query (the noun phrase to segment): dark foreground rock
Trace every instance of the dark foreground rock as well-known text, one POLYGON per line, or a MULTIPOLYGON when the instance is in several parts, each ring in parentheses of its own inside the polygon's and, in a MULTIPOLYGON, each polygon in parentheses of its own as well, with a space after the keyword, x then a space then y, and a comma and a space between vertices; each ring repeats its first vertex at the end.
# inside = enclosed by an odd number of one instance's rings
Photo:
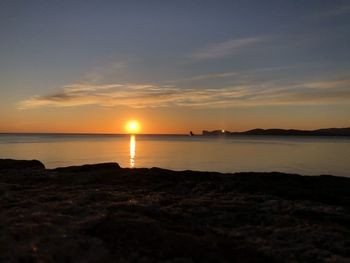
POLYGON ((350 262, 350 179, 330 176, 313 177, 276 173, 247 173, 227 174, 186 171, 178 172, 156 168, 148 169, 124 169, 115 164, 103 164, 47 170, 37 161, 0 160, 0 262, 350 262))

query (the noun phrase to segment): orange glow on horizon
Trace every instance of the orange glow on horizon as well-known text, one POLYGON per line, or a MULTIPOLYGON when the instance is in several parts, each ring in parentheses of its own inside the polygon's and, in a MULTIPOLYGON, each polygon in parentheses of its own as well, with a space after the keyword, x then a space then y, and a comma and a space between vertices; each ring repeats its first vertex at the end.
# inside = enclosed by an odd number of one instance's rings
POLYGON ((128 133, 133 134, 138 133, 140 130, 140 125, 138 121, 136 120, 131 120, 126 123, 125 128, 126 129, 128 133))
POLYGON ((17 111, 13 113, 6 111, 0 116, 0 132, 7 133, 15 132, 20 133, 62 133, 131 134, 188 134, 190 130, 197 134, 201 134, 203 130, 211 130, 224 129, 228 131, 245 131, 250 129, 261 128, 267 129, 270 128, 299 129, 312 130, 327 127, 350 127, 348 115, 340 115, 336 118, 330 119, 324 117, 324 115, 314 116, 311 122, 311 115, 306 112, 302 115, 297 115, 287 118, 287 115, 280 111, 276 111, 277 116, 269 112, 269 119, 263 117, 265 113, 247 113, 248 115, 239 112, 234 119, 228 116, 223 113, 217 112, 210 113, 205 110, 192 112, 188 110, 178 110, 174 112, 169 109, 147 109, 101 108, 97 108, 71 108, 40 110, 17 111), (130 120, 137 120, 140 128, 136 131, 130 131, 126 125, 130 120))

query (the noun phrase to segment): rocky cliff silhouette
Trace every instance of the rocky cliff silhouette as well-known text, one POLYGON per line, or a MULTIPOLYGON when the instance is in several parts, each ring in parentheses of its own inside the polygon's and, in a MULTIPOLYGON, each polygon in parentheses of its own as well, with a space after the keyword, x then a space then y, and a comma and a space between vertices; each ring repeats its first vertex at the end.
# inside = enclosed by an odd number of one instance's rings
POLYGON ((234 132, 219 130, 210 131, 204 130, 202 131, 202 135, 280 135, 287 136, 285 135, 306 136, 350 136, 350 128, 325 128, 327 129, 307 130, 285 129, 254 129, 242 132, 234 132))

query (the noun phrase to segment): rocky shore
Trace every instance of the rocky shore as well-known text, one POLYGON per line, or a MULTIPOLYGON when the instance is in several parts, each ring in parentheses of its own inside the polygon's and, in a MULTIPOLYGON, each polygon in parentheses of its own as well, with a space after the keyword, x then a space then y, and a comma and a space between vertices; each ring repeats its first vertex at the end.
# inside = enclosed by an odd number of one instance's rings
POLYGON ((305 176, 276 173, 245 173, 227 174, 186 171, 178 172, 156 168, 146 169, 134 169, 120 168, 118 164, 111 163, 52 169, 47 169, 38 161, 19 161, 2 159, 0 166, 0 262, 350 262, 350 178, 327 176, 305 176))

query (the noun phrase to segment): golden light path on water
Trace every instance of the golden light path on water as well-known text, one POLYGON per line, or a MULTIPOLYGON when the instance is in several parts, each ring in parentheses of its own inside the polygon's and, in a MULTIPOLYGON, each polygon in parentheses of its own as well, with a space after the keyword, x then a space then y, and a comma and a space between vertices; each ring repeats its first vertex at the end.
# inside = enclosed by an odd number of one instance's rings
POLYGON ((129 144, 130 152, 130 168, 134 168, 135 166, 135 160, 136 144, 135 135, 131 135, 130 138, 130 146, 129 144))

